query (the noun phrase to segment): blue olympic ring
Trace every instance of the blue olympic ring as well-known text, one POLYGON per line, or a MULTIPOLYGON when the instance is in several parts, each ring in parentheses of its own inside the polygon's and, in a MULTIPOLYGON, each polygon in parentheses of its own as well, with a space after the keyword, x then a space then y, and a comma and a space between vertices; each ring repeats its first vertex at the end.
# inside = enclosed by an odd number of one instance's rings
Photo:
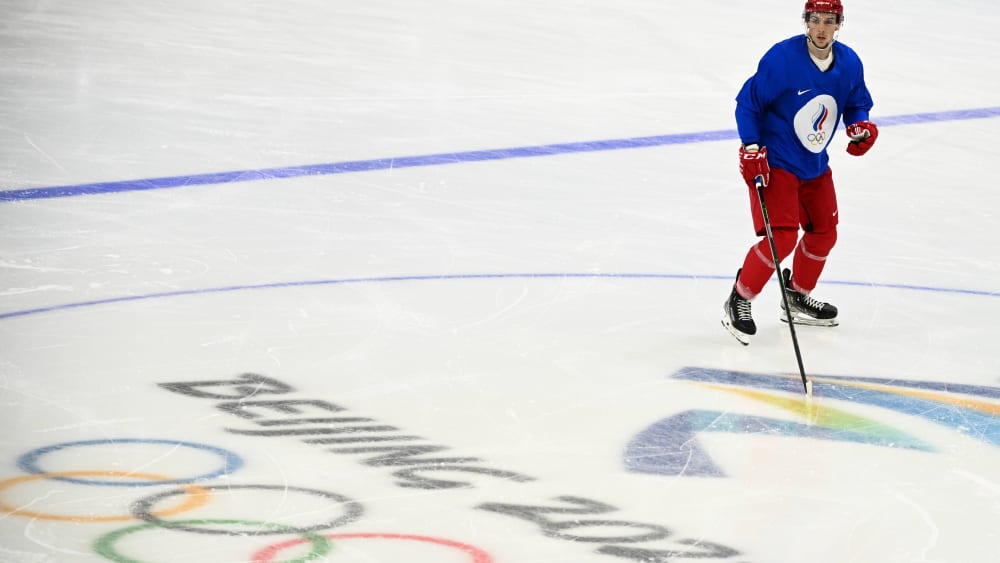
POLYGON ((158 486, 169 484, 184 484, 211 479, 232 473, 243 465, 243 459, 236 454, 221 448, 198 443, 170 440, 124 438, 120 439, 89 440, 56 444, 33 450, 24 454, 18 458, 17 465, 22 471, 32 474, 48 473, 38 465, 39 458, 49 453, 73 447, 129 443, 154 444, 166 444, 207 451, 216 454, 223 459, 224 465, 218 470, 184 479, 180 479, 161 481, 112 481, 59 477, 52 478, 60 481, 91 485, 135 487, 158 486))

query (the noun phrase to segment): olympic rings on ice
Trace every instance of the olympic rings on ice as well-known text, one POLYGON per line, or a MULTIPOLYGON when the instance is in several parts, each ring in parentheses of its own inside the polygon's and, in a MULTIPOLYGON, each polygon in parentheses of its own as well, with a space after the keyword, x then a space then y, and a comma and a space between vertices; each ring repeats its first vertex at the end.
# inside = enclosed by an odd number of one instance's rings
POLYGON ((127 528, 129 533, 152 527, 202 534, 242 536, 250 532, 227 527, 240 522, 249 523, 255 528, 252 535, 287 534, 301 534, 309 541, 309 533, 345 525, 359 518, 365 512, 362 505, 344 495, 324 490, 284 485, 250 484, 198 485, 193 482, 229 474, 233 470, 243 465, 242 459, 230 451, 199 443, 169 440, 123 438, 60 443, 29 451, 18 458, 18 466, 30 475, 0 481, 0 494, 15 486, 46 479, 57 480, 80 485, 128 487, 175 485, 179 486, 165 492, 149 495, 131 503, 129 515, 81 515, 48 513, 0 500, 0 513, 47 520, 83 522, 110 522, 140 519, 148 524, 127 528), (182 478, 171 478, 156 474, 114 470, 44 471, 38 461, 48 454, 73 448, 99 446, 118 446, 123 444, 158 445, 165 444, 174 448, 178 447, 210 452, 222 459, 222 466, 214 471, 182 478), (164 518, 201 507, 206 503, 212 493, 238 490, 278 491, 284 495, 293 492, 317 497, 334 505, 339 512, 335 517, 318 523, 298 526, 232 518, 169 520, 164 518), (181 495, 188 498, 168 504, 163 501, 181 495), (225 525, 224 527, 205 527, 214 522, 225 525), (95 479, 90 477, 112 477, 116 479, 95 479), (162 508, 155 508, 161 504, 168 505, 162 508))
POLYGON ((396 533, 315 533, 345 525, 359 519, 364 513, 363 505, 343 495, 325 490, 284 485, 252 484, 195 484, 218 477, 226 476, 243 465, 243 459, 228 450, 194 442, 152 439, 123 438, 60 443, 29 451, 18 458, 17 464, 27 475, 0 480, 0 515, 9 514, 40 520, 82 522, 118 522, 138 519, 144 522, 105 533, 92 544, 97 554, 117 563, 138 563, 138 559, 121 553, 119 544, 131 536, 151 530, 162 529, 201 534, 241 537, 285 534, 299 537, 259 549, 249 559, 254 563, 278 563, 275 559, 279 552, 309 543, 309 552, 279 563, 304 563, 324 556, 331 552, 334 542, 363 539, 417 542, 463 553, 469 557, 469 563, 493 563, 492 555, 477 547, 452 540, 427 536, 396 533), (53 471, 44 469, 40 461, 46 455, 74 448, 101 446, 118 446, 124 444, 164 445, 212 453, 222 461, 220 467, 213 471, 181 478, 169 477, 152 473, 100 469, 53 471), (316 524, 296 525, 249 519, 220 517, 172 520, 167 518, 200 508, 219 492, 254 490, 303 493, 338 506, 339 515, 316 524), (51 480, 90 486, 139 487, 173 485, 172 489, 143 497, 130 504, 129 514, 103 515, 83 515, 50 513, 4 501, 3 494, 16 487, 44 480, 51 480))

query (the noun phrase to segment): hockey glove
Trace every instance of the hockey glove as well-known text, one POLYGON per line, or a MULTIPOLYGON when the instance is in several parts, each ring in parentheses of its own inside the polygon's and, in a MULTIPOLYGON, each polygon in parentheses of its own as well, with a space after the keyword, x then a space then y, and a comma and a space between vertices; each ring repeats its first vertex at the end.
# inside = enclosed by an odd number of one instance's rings
POLYGON ((767 156, 767 151, 765 146, 758 149, 756 144, 742 145, 739 150, 740 168, 740 172, 749 186, 754 186, 756 182, 755 179, 758 175, 763 177, 763 185, 767 187, 770 177, 770 171, 767 156))
POLYGON ((878 136, 878 129, 874 122, 866 121, 860 121, 846 127, 846 131, 851 140, 847 147, 847 152, 852 155, 857 156, 863 155, 871 148, 878 136))

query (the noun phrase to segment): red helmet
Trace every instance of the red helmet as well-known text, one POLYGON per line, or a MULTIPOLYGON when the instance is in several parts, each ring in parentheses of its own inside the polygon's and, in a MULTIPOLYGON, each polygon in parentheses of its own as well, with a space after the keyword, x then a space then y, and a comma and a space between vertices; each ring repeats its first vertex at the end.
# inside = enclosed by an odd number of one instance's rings
POLYGON ((844 11, 841 0, 807 0, 804 7, 803 18, 808 18, 808 14, 816 12, 823 13, 832 13, 837 15, 838 22, 842 20, 844 11))

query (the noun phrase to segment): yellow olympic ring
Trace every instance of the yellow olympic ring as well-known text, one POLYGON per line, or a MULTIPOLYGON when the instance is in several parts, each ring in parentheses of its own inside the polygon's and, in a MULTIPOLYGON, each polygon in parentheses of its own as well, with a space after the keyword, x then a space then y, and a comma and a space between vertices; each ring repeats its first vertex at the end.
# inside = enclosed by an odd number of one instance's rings
MULTIPOLYGON (((41 473, 8 479, 0 482, 0 492, 13 486, 26 482, 57 477, 104 476, 143 479, 153 481, 173 481, 168 477, 151 474, 120 471, 66 471, 62 472, 41 473)), ((10 506, 0 500, 0 513, 4 513, 38 519, 56 521, 89 522, 107 522, 126 521, 134 519, 133 515, 121 516, 86 516, 53 514, 37 512, 10 506)), ((158 516, 168 516, 194 509, 206 503, 208 499, 209 491, 202 487, 191 484, 186 484, 179 487, 188 492, 188 500, 173 507, 154 513, 158 516)))

